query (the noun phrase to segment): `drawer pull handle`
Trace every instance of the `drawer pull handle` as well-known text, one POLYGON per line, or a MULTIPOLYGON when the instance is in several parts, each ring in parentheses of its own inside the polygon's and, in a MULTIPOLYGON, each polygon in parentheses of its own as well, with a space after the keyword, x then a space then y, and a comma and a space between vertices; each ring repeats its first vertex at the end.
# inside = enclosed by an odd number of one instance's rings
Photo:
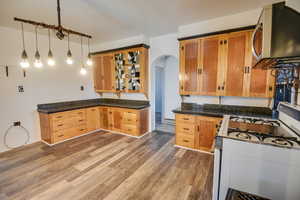
POLYGON ((184 130, 191 130, 188 128, 184 128, 184 130))
POLYGON ((95 111, 95 109, 91 109, 91 111, 95 111))
POLYGON ((183 142, 190 142, 187 140, 183 140, 183 142))
POLYGON ((58 127, 64 126, 63 125, 63 124, 59 124, 58 127))
POLYGON ((183 120, 189 120, 189 118, 183 118, 183 120))
POLYGON ((58 137, 63 137, 65 135, 58 135, 58 137))
POLYGON ((86 129, 80 129, 80 131, 84 131, 86 129))
POLYGON ((79 120, 79 122, 85 121, 83 120, 79 120))
POLYGON ((130 119, 128 119, 128 121, 133 121, 130 119))
POLYGON ((62 118, 62 116, 58 116, 56 117, 57 119, 62 118))

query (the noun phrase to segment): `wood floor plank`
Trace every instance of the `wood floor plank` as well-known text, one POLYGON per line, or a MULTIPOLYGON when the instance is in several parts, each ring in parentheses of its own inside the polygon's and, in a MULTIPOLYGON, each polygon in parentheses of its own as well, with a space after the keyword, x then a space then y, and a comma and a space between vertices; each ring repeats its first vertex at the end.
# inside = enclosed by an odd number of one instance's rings
POLYGON ((211 199, 212 191, 213 156, 206 154, 180 149, 174 147, 174 135, 166 132, 153 132, 139 139, 132 138, 121 135, 109 133, 101 131, 72 140, 50 147, 42 143, 38 143, 0 154, 0 200, 25 200, 29 199, 38 200, 58 199, 87 200, 116 200, 120 199, 125 200, 157 200, 161 199, 168 200, 178 199, 183 200, 206 200, 211 199))

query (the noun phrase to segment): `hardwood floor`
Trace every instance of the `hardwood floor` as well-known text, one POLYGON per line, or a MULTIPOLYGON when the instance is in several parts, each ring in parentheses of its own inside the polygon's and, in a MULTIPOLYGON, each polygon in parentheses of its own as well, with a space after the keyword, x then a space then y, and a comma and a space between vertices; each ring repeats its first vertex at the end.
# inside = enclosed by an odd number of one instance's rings
POLYGON ((211 199, 212 193, 213 156, 206 154, 179 149, 174 147, 174 135, 161 132, 153 132, 140 139, 136 139, 120 135, 103 132, 99 132, 85 136, 51 147, 47 146, 41 142, 0 154, 0 199, 31 199, 42 200, 46 199, 79 200, 94 200, 98 199, 113 200, 125 200, 130 199, 145 200, 152 199, 175 200, 188 199, 207 200, 211 199))

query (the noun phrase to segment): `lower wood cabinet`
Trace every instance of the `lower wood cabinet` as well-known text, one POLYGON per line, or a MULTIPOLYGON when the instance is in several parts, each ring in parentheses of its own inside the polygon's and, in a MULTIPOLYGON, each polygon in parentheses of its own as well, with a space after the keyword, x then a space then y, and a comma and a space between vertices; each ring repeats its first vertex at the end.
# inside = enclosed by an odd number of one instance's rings
POLYGON ((139 110, 131 109, 120 108, 110 107, 103 107, 99 109, 102 110, 102 122, 101 124, 104 125, 100 127, 100 128, 130 135, 135 136, 140 136, 148 132, 148 112, 149 112, 148 108, 139 110), (107 122, 106 124, 106 120, 107 118, 107 122), (108 124, 108 126, 105 125, 108 124))
POLYGON ((214 141, 217 131, 218 125, 222 119, 213 117, 200 116, 181 114, 176 114, 176 145, 209 152, 213 152, 214 141))
POLYGON ((40 118, 41 132, 41 136, 42 140, 50 144, 54 144, 68 139, 88 133, 97 130, 101 129, 108 130, 116 132, 123 133, 134 136, 140 136, 148 132, 148 108, 139 110, 110 107, 90 107, 92 108, 81 109, 50 114, 39 113, 40 118))

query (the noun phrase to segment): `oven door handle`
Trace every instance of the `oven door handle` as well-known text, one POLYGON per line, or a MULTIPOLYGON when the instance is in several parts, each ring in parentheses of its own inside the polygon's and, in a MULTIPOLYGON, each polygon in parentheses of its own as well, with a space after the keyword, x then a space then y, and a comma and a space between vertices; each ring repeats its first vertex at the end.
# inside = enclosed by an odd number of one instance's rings
POLYGON ((260 60, 262 56, 263 55, 258 55, 255 49, 255 36, 258 30, 262 27, 262 23, 261 23, 257 24, 257 25, 252 35, 252 53, 256 59, 256 60, 260 60))

